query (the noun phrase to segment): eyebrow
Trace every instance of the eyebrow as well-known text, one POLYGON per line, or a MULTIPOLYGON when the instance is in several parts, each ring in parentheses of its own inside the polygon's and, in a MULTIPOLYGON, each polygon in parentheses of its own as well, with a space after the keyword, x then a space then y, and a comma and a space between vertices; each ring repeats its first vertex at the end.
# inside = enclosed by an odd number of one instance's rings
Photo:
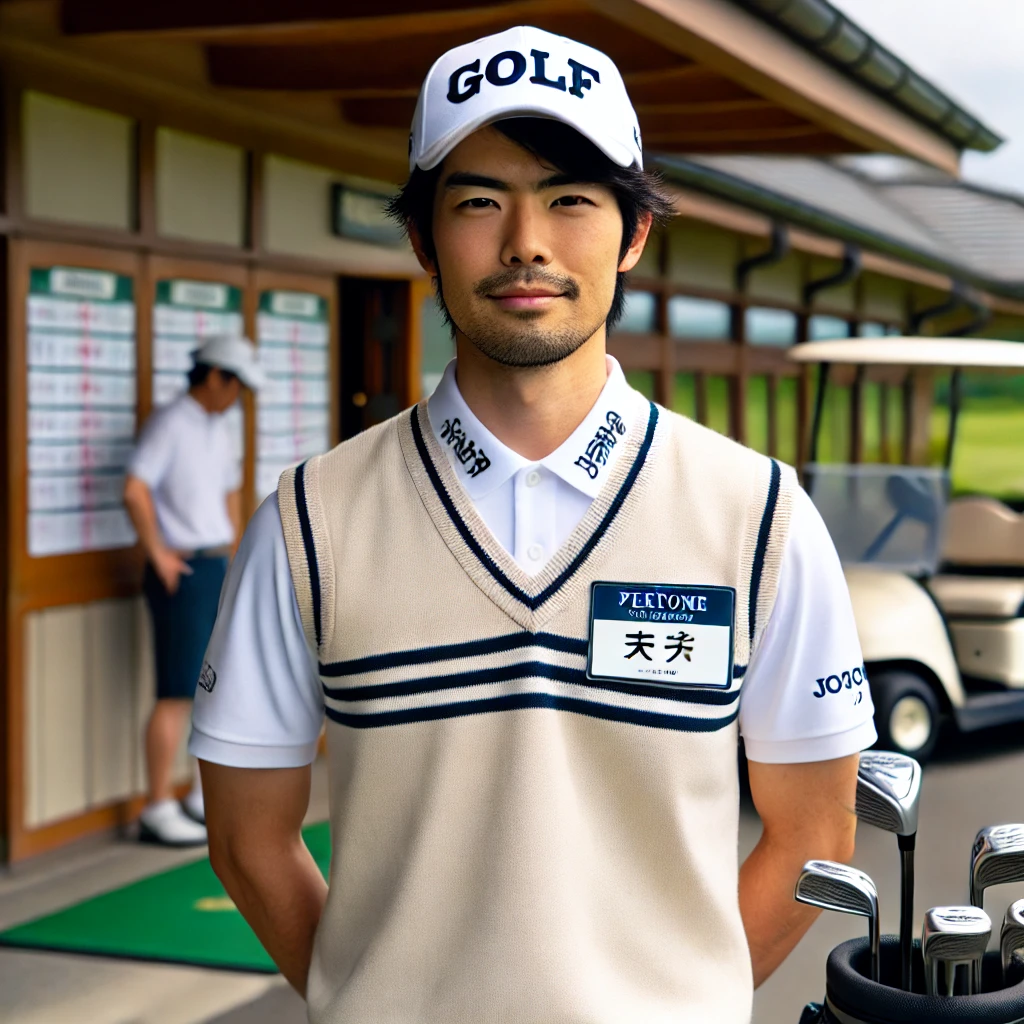
MULTIPOLYGON (((506 182, 483 175, 471 172, 453 172, 444 180, 444 187, 448 189, 462 187, 478 187, 503 192, 512 192, 511 186, 506 182)), ((556 173, 536 183, 533 187, 533 192, 540 192, 549 188, 577 184, 584 184, 580 180, 564 173, 556 173)))

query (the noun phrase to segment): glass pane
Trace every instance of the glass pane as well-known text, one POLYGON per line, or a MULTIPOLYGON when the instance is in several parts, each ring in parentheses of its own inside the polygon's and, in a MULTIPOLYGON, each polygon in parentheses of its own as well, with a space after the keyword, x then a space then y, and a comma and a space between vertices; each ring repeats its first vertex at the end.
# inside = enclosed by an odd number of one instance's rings
POLYGON ((749 343, 755 345, 775 345, 784 346, 793 344, 796 339, 796 315, 787 310, 759 307, 750 307, 745 312, 745 321, 746 337, 749 343))
POLYGON ((673 296, 668 303, 668 312, 669 334, 674 337, 707 340, 728 340, 730 335, 730 311, 728 305, 721 302, 685 296, 673 296))
POLYGON ((421 312, 422 348, 421 371, 422 395, 430 396, 440 381, 446 366, 455 354, 455 347, 450 328, 446 324, 435 299, 431 296, 424 300, 421 312))
POLYGON ((826 340, 849 337, 849 325, 847 321, 837 317, 822 315, 810 316, 808 327, 808 336, 810 340, 826 340))
POLYGON ((886 409, 887 421, 886 444, 883 452, 884 462, 899 464, 903 462, 904 414, 903 401, 903 392, 900 386, 890 385, 884 388, 885 393, 884 400, 886 409))
POLYGON ((656 296, 648 292, 628 290, 625 293, 625 300, 623 316, 614 330, 621 332, 648 333, 655 331, 656 309, 656 296))
POLYGON ((798 453, 798 379, 790 377, 778 380, 776 398, 777 442, 777 457, 786 464, 795 465, 798 453))
POLYGON ((850 455, 850 389, 846 387, 837 387, 830 383, 827 388, 819 439, 817 457, 818 463, 831 462, 848 463, 850 455))
POLYGON ((719 376, 708 376, 705 381, 707 401, 707 426, 723 434, 729 435, 729 412, 730 404, 727 378, 719 376))
POLYGON ((747 445, 757 451, 766 454, 768 453, 768 380, 764 377, 751 377, 747 383, 747 397, 745 413, 746 439, 747 445))
POLYGON ((655 376, 653 371, 639 371, 633 370, 625 372, 626 379, 630 386, 634 388, 650 400, 654 400, 655 376))
MULTIPOLYGON (((952 470, 954 494, 983 494, 1018 504, 1024 497, 1024 378, 968 373, 963 376, 961 405, 952 470)), ((944 452, 946 426, 948 422, 948 387, 941 406, 937 403, 933 415, 933 437, 938 435, 936 447, 944 452)))
POLYGON ((865 382, 862 388, 862 422, 863 426, 862 459, 863 463, 879 463, 885 461, 882 454, 881 439, 882 388, 880 384, 872 382, 865 382))
POLYGON ((885 337, 889 329, 884 324, 873 322, 863 322, 858 325, 857 334, 861 337, 885 337))
POLYGON ((673 410, 692 419, 696 417, 696 396, 695 379, 693 374, 684 374, 680 373, 675 375, 674 383, 673 410))

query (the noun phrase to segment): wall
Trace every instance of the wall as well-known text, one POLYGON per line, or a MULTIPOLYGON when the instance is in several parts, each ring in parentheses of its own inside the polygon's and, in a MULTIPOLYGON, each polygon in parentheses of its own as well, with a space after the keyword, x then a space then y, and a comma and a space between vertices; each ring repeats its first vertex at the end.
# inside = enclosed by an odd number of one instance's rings
MULTIPOLYGON (((24 620, 24 684, 26 771, 26 827, 37 828, 131 796, 146 789, 141 738, 155 695, 148 613, 140 597, 50 608, 28 614, 24 620)), ((188 763, 183 746, 176 769, 179 780, 188 779, 188 763)))

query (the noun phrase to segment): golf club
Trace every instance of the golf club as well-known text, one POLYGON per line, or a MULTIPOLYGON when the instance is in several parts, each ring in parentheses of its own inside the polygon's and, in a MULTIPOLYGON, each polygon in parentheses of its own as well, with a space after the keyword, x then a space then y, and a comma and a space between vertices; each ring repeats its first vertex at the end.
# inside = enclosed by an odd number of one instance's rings
POLYGON ((860 754, 856 803, 857 818, 872 826, 896 834, 901 856, 901 903, 900 918, 901 986, 904 991, 912 991, 913 908, 914 892, 914 860, 922 773, 919 763, 907 756, 891 752, 869 751, 860 754))
MULTIPOLYGON (((970 903, 979 908, 983 907, 985 889, 993 885, 1024 881, 1024 825, 1019 823, 985 827, 978 832, 972 849, 970 876, 970 903)), ((976 987, 980 987, 980 962, 975 979, 976 987)))
POLYGON ((798 902, 828 910, 867 917, 869 926, 869 940, 871 955, 871 979, 879 983, 879 918, 877 890, 871 878, 863 872, 843 864, 822 860, 812 860, 805 864, 797 881, 794 897, 798 902))
POLYGON ((925 968, 926 990, 929 995, 950 996, 960 994, 970 995, 981 987, 975 984, 980 972, 980 967, 991 933, 991 920, 981 908, 967 907, 936 907, 926 911, 922 929, 922 952, 925 968), (958 968, 965 968, 959 975, 963 982, 958 986, 958 968))
POLYGON ((1007 909, 1000 935, 1000 947, 1004 984, 1008 986, 1019 983, 1024 977, 1024 899, 1015 902, 1007 909))

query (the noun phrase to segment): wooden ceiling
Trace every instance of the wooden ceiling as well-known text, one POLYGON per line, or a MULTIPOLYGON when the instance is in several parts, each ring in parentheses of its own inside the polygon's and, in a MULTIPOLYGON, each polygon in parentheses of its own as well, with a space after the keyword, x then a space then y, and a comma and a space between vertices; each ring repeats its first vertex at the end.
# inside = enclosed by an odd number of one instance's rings
POLYGON ((154 0, 62 0, 59 12, 61 33, 69 40, 101 39, 127 52, 135 41, 200 48, 210 87, 258 97, 288 95, 298 112, 303 98, 320 105, 326 95, 336 106, 338 124, 408 131, 419 86, 434 59, 449 48, 524 22, 577 39, 607 52, 622 70, 637 110, 646 148, 664 151, 718 153, 757 152, 829 154, 856 151, 862 148, 823 124, 741 84, 736 76, 686 56, 624 20, 620 8, 609 14, 587 0, 533 0, 488 4, 475 0, 154 0))

